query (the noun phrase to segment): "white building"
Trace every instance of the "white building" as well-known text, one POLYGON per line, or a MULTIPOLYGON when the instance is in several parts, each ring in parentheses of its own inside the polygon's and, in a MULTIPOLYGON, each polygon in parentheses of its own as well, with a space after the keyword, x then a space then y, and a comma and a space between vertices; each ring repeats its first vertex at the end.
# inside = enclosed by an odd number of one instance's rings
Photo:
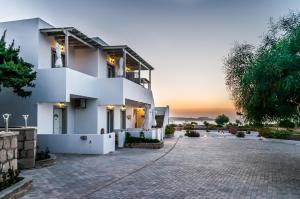
POLYGON ((154 116, 155 108, 153 96, 151 89, 151 72, 154 68, 127 45, 110 46, 98 37, 92 38, 72 27, 57 28, 38 18, 0 23, 0 34, 6 30, 6 40, 8 44, 14 40, 16 46, 20 46, 20 56, 26 61, 34 65, 37 74, 36 87, 32 89, 32 95, 28 98, 20 98, 9 89, 3 89, 0 93, 0 113, 11 113, 10 126, 21 126, 25 123, 21 114, 29 114, 28 125, 37 126, 38 132, 38 147, 49 147, 51 152, 64 153, 79 153, 102 154, 115 150, 115 133, 117 129, 126 129, 133 132, 144 131, 148 137, 162 139, 162 130, 150 128, 155 125, 154 116), (145 124, 145 117, 148 123, 145 124))

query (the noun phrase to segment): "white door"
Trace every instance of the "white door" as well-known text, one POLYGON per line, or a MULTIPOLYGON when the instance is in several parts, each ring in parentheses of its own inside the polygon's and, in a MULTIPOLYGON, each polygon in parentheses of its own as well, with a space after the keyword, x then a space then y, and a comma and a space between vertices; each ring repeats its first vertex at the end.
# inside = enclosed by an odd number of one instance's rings
POLYGON ((56 108, 54 108, 53 115, 53 133, 56 134, 61 134, 62 132, 62 109, 56 108))

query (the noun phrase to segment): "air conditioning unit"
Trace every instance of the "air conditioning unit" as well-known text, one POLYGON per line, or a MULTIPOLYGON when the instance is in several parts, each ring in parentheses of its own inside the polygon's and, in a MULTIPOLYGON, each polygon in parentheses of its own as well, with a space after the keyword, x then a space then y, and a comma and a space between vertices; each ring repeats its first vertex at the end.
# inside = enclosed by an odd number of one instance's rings
POLYGON ((86 108, 87 100, 85 99, 76 99, 75 102, 75 108, 79 108, 84 109, 86 108))

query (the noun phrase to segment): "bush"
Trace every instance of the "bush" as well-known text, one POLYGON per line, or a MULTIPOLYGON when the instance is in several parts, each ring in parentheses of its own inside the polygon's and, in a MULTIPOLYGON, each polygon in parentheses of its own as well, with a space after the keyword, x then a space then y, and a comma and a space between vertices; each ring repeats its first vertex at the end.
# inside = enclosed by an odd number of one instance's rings
POLYGON ((38 147, 37 146, 36 161, 48 159, 50 158, 50 152, 48 147, 44 150, 46 151, 40 151, 38 147))
POLYGON ((242 131, 238 131, 236 134, 236 136, 240 138, 244 138, 245 137, 245 133, 242 131))
POLYGON ((126 134, 125 143, 129 144, 132 143, 158 143, 161 142, 157 139, 151 139, 140 137, 133 137, 127 132, 126 134))
POLYGON ((200 134, 196 131, 192 131, 194 130, 190 131, 187 131, 185 134, 185 136, 192 137, 200 137, 200 134))
POLYGON ((190 124, 185 124, 183 129, 186 130, 193 130, 194 129, 194 125, 190 124))
POLYGON ((165 135, 173 135, 175 131, 175 129, 173 125, 167 125, 165 129, 165 135))
POLYGON ((1 177, 2 177, 2 181, 0 183, 0 191, 1 191, 10 186, 22 180, 23 178, 24 177, 19 177, 20 170, 19 172, 19 170, 15 170, 15 171, 11 169, 10 170, 9 168, 7 173, 3 173, 1 177))
POLYGON ((292 134, 293 134, 292 131, 286 130, 275 130, 268 128, 262 128, 258 130, 260 135, 263 137, 267 138, 282 139, 289 139, 292 134))
POLYGON ((295 123, 294 123, 289 120, 281 120, 279 123, 279 127, 288 128, 295 128, 295 123))

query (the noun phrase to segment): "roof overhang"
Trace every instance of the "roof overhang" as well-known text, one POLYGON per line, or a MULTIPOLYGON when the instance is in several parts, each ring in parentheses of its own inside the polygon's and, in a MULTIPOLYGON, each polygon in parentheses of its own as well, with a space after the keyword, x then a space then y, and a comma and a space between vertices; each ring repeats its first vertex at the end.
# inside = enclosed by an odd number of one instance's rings
POLYGON ((87 47, 94 48, 100 48, 103 46, 102 45, 93 39, 89 37, 75 28, 73 27, 64 27, 60 28, 52 28, 40 29, 40 32, 48 35, 49 36, 53 36, 59 42, 64 43, 66 34, 67 34, 70 36, 69 43, 70 46, 81 48, 87 47))
POLYGON ((126 45, 120 45, 118 46, 103 46, 102 48, 106 53, 111 54, 122 56, 124 52, 130 56, 130 57, 138 62, 139 62, 148 69, 150 70, 154 70, 154 68, 140 56, 133 50, 129 47, 126 45))

